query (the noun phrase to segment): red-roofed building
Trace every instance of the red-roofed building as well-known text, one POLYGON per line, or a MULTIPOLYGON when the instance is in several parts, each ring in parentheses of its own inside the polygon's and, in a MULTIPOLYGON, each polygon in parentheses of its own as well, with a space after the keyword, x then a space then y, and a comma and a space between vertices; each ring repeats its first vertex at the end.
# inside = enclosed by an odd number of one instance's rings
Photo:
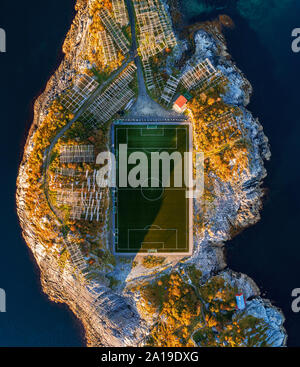
POLYGON ((244 310, 246 307, 246 303, 245 298, 243 294, 244 293, 241 293, 236 295, 236 309, 240 310, 244 310))
POLYGON ((173 106, 173 108, 176 112, 181 113, 185 111, 186 107, 188 101, 187 100, 184 96, 181 95, 175 102, 173 106))

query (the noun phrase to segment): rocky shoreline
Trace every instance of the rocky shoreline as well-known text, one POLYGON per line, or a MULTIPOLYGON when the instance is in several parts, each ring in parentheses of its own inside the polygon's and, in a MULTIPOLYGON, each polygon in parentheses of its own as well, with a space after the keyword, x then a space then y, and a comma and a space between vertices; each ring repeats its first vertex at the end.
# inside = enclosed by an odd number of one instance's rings
MULTIPOLYGON (((51 101, 65 89, 74 75, 84 66, 77 58, 81 43, 90 21, 86 6, 80 5, 68 38, 76 46, 65 49, 66 55, 58 69, 48 82, 45 90, 34 103, 34 118, 24 150, 24 156, 19 171, 16 196, 18 213, 25 240, 32 252, 41 271, 41 283, 44 291, 52 301, 66 303, 83 324, 86 334, 87 346, 138 346, 149 332, 149 325, 139 314, 135 301, 126 294, 113 291, 104 280, 103 283, 93 281, 88 284, 68 263, 62 273, 58 266, 57 262, 45 248, 38 237, 26 210, 25 205, 26 192, 30 189, 26 183, 28 158, 32 151, 33 137, 47 113, 47 109, 51 101)), ((226 51, 226 44, 221 42, 222 38, 215 27, 215 34, 208 34, 206 30, 200 30, 195 33, 195 57, 203 58, 204 54, 215 60, 215 65, 226 74, 234 86, 225 97, 230 104, 242 106, 244 115, 241 121, 247 131, 252 142, 252 166, 250 172, 244 172, 241 179, 244 185, 217 185, 216 189, 219 194, 218 207, 205 218, 211 230, 194 233, 195 251, 187 263, 200 265, 204 282, 217 273, 231 284, 236 284, 249 300, 251 314, 258 314, 269 326, 269 340, 274 342, 275 347, 286 345, 286 333, 283 327, 284 317, 280 310, 271 305, 270 301, 262 299, 258 288, 252 279, 243 274, 235 273, 226 268, 223 249, 224 243, 230 239, 234 233, 256 223, 260 218, 262 192, 261 185, 266 175, 263 162, 270 157, 268 143, 260 124, 245 108, 249 102, 252 89, 250 84, 233 63, 226 51)), ((129 282, 134 283, 140 276, 132 276, 129 282)), ((201 203, 195 202, 196 213, 201 203)), ((176 269, 176 263, 169 266, 176 269)), ((53 217, 44 220, 53 221, 53 217)))
POLYGON ((201 243, 199 249, 208 247, 206 252, 193 255, 189 261, 194 264, 205 262, 205 258, 209 259, 209 255, 212 251, 216 253, 212 256, 217 262, 208 263, 206 267, 208 279, 213 274, 217 274, 228 280, 231 285, 239 284, 238 288, 243 292, 252 310, 252 314, 256 313, 270 325, 269 340, 273 342, 275 346, 286 346, 287 336, 284 326, 285 318, 281 310, 271 304, 269 300, 260 297, 260 290, 253 280, 245 274, 234 272, 227 268, 223 250, 226 242, 248 227, 253 225, 260 220, 260 211, 262 207, 262 198, 264 194, 262 187, 263 181, 267 174, 263 162, 270 159, 271 155, 267 138, 263 132, 263 128, 258 119, 254 118, 246 108, 250 101, 252 91, 252 87, 250 83, 234 63, 228 53, 225 38, 220 33, 222 28, 216 21, 212 23, 206 23, 199 25, 199 30, 195 32, 195 55, 202 59, 207 57, 211 60, 215 60, 215 66, 229 78, 232 87, 223 98, 227 103, 238 106, 242 109, 244 115, 240 122, 247 130, 252 143, 253 163, 251 171, 240 177, 243 184, 224 188, 220 182, 219 197, 226 196, 226 200, 220 200, 219 213, 208 219, 214 228, 209 234, 201 235, 197 241, 201 243), (268 319, 267 314, 273 314, 268 319))

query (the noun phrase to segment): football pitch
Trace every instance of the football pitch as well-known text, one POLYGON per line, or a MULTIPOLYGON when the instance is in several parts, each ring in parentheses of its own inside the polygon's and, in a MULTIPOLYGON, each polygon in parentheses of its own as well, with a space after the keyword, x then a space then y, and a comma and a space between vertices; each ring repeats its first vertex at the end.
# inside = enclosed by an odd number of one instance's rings
MULTIPOLYGON (((150 124, 117 122, 113 126, 112 130, 113 140, 113 148, 116 158, 117 185, 113 192, 114 254, 163 254, 186 255, 192 252, 192 199, 186 198, 186 188, 184 184, 179 187, 174 182, 175 161, 170 160, 170 177, 168 186, 164 187, 163 171, 164 167, 162 162, 159 163, 158 178, 154 178, 151 168, 151 161, 152 153, 166 153, 170 155, 174 152, 179 152, 182 156, 183 163, 184 152, 189 152, 192 144, 191 139, 191 129, 190 124, 186 122, 180 123, 148 123, 150 124), (148 160, 146 171, 148 171, 147 182, 135 187, 128 185, 120 184, 120 169, 124 163, 124 150, 120 155, 121 145, 126 145, 125 163, 127 161, 126 175, 132 171, 140 161, 136 161, 131 165, 130 155, 136 152, 143 152, 148 160)), ((182 172, 182 182, 184 182, 184 172, 182 172)))

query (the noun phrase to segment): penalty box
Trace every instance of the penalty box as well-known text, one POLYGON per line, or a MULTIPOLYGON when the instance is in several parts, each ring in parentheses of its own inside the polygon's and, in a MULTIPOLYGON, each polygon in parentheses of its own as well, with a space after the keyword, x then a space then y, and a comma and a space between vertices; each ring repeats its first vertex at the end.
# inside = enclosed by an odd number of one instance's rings
MULTIPOLYGON (((174 180, 170 180, 170 187, 162 187, 161 180, 158 186, 139 187, 119 186, 120 161, 124 162, 124 156, 122 161, 119 156, 120 145, 127 144, 127 162, 131 153, 139 151, 145 153, 151 161, 151 153, 158 152, 166 152, 170 155, 174 152, 180 152, 183 158, 185 152, 192 152, 192 127, 188 121, 170 123, 162 122, 140 123, 136 122, 132 123, 118 121, 112 125, 112 150, 115 155, 117 164, 116 171, 116 187, 113 191, 113 235, 114 241, 113 246, 115 255, 134 255, 138 254, 145 255, 153 254, 162 255, 181 255, 186 256, 192 254, 193 244, 193 198, 187 198, 187 187, 174 187, 174 180)), ((149 183, 151 180, 151 170, 149 166, 149 183)), ((132 168, 128 163, 128 171, 132 168)), ((174 170, 174 165, 170 167, 174 170)))

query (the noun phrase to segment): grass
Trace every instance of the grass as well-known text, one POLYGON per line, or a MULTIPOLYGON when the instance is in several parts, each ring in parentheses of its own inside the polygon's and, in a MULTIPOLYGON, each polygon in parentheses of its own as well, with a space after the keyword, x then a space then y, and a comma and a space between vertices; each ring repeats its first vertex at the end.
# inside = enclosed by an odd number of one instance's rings
POLYGON ((108 277, 110 284, 109 282, 109 287, 112 289, 116 288, 120 283, 120 281, 112 276, 107 276, 107 279, 108 277))
POLYGON ((66 238, 70 230, 70 228, 66 225, 64 225, 61 229, 61 231, 63 235, 64 238, 66 238))
POLYGON ((148 256, 144 258, 143 257, 142 265, 147 268, 153 268, 163 264, 165 260, 165 258, 163 257, 152 256, 148 256))
MULTIPOLYGON (((118 232, 118 241, 116 252, 123 253, 134 253, 139 252, 148 253, 155 252, 159 253, 172 252, 188 252, 189 237, 188 224, 188 207, 189 203, 185 196, 185 188, 175 189, 171 178, 171 187, 159 188, 148 187, 141 189, 141 184, 137 187, 118 188, 116 195, 117 206, 115 219, 118 232)), ((168 127, 168 129, 159 127, 148 129, 141 125, 124 125, 115 125, 115 146, 128 143, 128 156, 135 151, 140 151, 146 153, 149 163, 151 158, 151 152, 162 150, 170 153, 176 150, 183 153, 188 145, 188 126, 186 125, 168 127)), ((148 177, 151 177, 151 167, 147 167, 148 177)), ((135 168, 135 165, 129 165, 128 172, 135 168)), ((117 152, 117 163, 119 157, 117 152)))
POLYGON ((109 77, 109 74, 108 74, 104 72, 99 72, 96 68, 92 68, 91 70, 96 78, 99 84, 101 84, 106 81, 109 77))
POLYGON ((193 285, 198 286, 199 286, 199 283, 202 276, 202 272, 199 269, 198 270, 194 264, 193 265, 189 265, 187 268, 187 272, 191 281, 192 281, 193 285))

